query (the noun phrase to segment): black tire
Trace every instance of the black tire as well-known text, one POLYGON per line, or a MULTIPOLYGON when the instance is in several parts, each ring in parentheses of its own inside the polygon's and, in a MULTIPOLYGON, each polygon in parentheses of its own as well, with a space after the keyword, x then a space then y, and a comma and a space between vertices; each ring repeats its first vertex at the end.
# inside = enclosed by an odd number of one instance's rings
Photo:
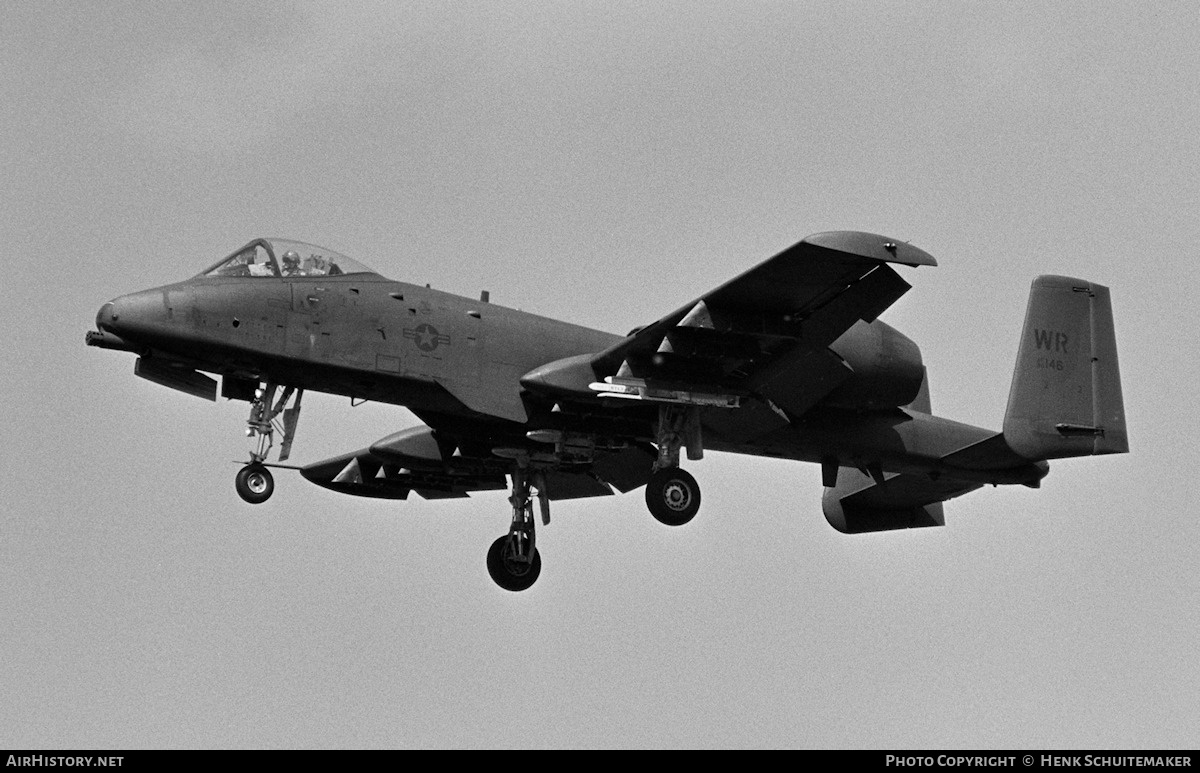
POLYGON ((504 535, 492 543, 487 555, 487 565, 489 573, 496 584, 506 590, 516 592, 525 590, 532 586, 539 576, 541 568, 540 554, 535 547, 532 560, 528 563, 520 562, 513 559, 509 545, 509 535, 504 535))
POLYGON ((694 477, 682 469, 677 467, 661 469, 654 473, 647 484, 645 494, 647 507, 656 520, 668 526, 680 526, 689 522, 698 512, 701 502, 700 489, 694 477))
POLYGON ((235 486, 238 494, 245 501, 252 504, 258 504, 266 501, 272 495, 274 488, 273 476, 267 468, 260 464, 254 463, 243 467, 238 473, 235 480, 235 486))

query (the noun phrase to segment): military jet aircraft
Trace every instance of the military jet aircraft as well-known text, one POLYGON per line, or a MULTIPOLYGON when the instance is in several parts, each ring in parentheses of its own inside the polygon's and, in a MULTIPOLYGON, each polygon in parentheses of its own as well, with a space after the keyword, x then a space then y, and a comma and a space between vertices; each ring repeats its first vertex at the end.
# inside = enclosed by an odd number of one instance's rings
POLYGON ((1088 280, 1042 275, 1033 282, 1002 432, 931 416, 929 382, 918 345, 876 317, 911 288, 893 266, 936 266, 935 258, 908 243, 860 231, 818 232, 644 327, 619 336, 491 304, 486 292, 477 300, 391 280, 332 250, 284 239, 255 239, 187 281, 121 296, 101 306, 88 345, 136 353, 135 375, 210 401, 220 395, 249 403, 248 433, 255 447, 236 479, 236 490, 247 503, 265 503, 275 488, 270 468, 287 466, 305 389, 405 406, 424 422, 345 454, 299 467, 302 477, 335 492, 388 499, 465 497, 469 491, 510 490, 511 526, 487 551, 488 572, 501 589, 527 590, 541 573, 535 530, 535 503, 543 525, 550 523, 550 501, 625 493, 643 486, 650 514, 666 525, 681 526, 698 514, 702 491, 679 459, 700 460, 706 450, 784 458, 821 464, 824 516, 835 529, 849 534, 944 525, 943 502, 991 483, 1038 487, 1051 459, 1129 451, 1109 290, 1088 280), (276 462, 268 461, 277 433, 282 437, 276 462))

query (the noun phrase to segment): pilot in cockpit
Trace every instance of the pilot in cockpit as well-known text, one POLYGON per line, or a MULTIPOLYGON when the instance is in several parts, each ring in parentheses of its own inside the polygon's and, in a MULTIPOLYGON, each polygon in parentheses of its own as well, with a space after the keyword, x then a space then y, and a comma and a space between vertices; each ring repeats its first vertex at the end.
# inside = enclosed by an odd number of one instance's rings
POLYGON ((289 251, 284 254, 283 259, 282 273, 284 277, 293 276, 304 276, 306 272, 301 268, 299 255, 294 251, 289 251))

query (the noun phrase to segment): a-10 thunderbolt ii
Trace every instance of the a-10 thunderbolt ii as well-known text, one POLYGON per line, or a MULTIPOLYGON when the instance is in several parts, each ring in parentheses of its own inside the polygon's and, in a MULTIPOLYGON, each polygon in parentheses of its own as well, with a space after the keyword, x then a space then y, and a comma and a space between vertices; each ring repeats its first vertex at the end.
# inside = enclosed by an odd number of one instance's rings
POLYGON ((918 345, 876 317, 911 287, 892 266, 936 266, 934 257, 905 242, 857 231, 817 233, 674 311, 621 337, 474 299, 391 280, 334 251, 289 240, 257 238, 187 281, 122 296, 102 305, 87 344, 136 353, 135 374, 210 401, 220 394, 250 403, 248 433, 255 439, 249 462, 236 476, 236 490, 249 503, 267 501, 274 488, 269 454, 279 433, 279 462, 288 458, 305 389, 401 405, 425 422, 340 456, 299 467, 304 478, 333 491, 385 499, 465 497, 471 491, 509 489, 512 516, 508 532, 491 545, 486 564, 494 581, 506 590, 526 590, 539 576, 541 561, 535 542, 535 500, 543 525, 549 523, 549 502, 645 489, 647 508, 662 523, 680 527, 697 515, 702 495, 694 477, 680 467, 681 451, 693 462, 709 450, 791 459, 821 464, 824 517, 840 532, 855 533, 944 525, 943 502, 990 483, 1038 487, 1051 459, 1128 451, 1109 290, 1090 281, 1059 276, 1039 276, 1032 285, 1002 432, 987 430, 931 415, 928 380, 918 345))

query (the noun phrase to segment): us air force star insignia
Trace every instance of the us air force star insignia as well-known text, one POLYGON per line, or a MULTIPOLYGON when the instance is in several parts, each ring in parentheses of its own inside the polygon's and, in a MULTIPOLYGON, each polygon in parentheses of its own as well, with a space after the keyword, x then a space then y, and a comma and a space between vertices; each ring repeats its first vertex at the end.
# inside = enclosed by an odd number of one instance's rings
POLYGON ((439 334, 436 328, 428 324, 421 324, 414 329, 406 328, 402 331, 404 338, 413 340, 419 350, 426 352, 431 352, 437 349, 439 345, 451 345, 450 336, 439 334))

